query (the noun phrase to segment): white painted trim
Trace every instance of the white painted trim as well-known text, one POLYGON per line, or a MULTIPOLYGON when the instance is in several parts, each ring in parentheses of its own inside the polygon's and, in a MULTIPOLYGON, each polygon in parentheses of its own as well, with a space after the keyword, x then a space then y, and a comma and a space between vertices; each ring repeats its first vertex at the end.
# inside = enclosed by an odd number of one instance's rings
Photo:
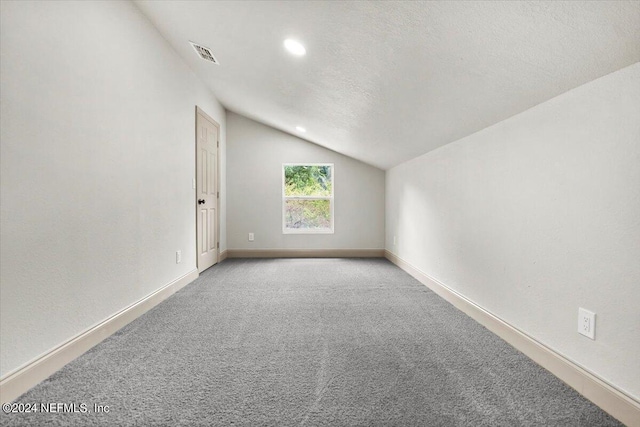
POLYGON ((219 258, 219 262, 221 262, 225 260, 228 256, 228 252, 229 251, 225 250, 221 252, 219 258))
POLYGON ((254 249, 229 249, 227 252, 227 258, 337 258, 360 257, 384 257, 384 249, 254 249))
POLYGON ((99 323, 87 329, 69 340, 4 376, 0 381, 0 403, 10 402, 60 369, 129 323, 142 315, 200 276, 197 270, 194 270, 177 279, 99 323))
POLYGON ((385 249, 385 257, 390 261, 405 271, 447 301, 517 349, 617 419, 630 427, 640 427, 640 402, 580 366, 479 306, 472 301, 443 284, 396 255, 385 249))

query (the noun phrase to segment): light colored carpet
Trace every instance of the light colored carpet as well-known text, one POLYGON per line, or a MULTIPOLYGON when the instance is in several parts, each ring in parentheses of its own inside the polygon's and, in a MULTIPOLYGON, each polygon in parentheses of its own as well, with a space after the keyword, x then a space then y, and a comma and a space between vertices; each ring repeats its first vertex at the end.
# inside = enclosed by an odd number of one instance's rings
POLYGON ((22 402, 87 403, 89 413, 1 415, 2 425, 107 425, 172 426, 176 425, 323 426, 611 426, 620 424, 563 383, 386 260, 380 259, 276 259, 268 260, 228 260, 206 271, 200 278, 18 399, 22 402), (92 414, 93 404, 109 405, 109 414, 92 414))

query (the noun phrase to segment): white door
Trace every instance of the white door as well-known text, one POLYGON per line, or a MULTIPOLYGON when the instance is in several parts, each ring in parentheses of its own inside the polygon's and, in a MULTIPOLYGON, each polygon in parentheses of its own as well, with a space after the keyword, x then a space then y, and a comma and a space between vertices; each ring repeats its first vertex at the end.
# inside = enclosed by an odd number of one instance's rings
POLYGON ((197 133, 196 150, 196 186, 197 238, 197 261, 198 271, 201 272, 218 262, 218 200, 219 196, 218 189, 218 163, 219 125, 197 107, 196 114, 196 129, 197 133))

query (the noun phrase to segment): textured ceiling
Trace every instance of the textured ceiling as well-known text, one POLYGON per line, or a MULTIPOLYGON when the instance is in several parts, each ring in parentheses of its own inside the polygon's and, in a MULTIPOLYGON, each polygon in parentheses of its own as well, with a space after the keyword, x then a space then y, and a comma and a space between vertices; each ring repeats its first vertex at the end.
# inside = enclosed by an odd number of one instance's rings
POLYGON ((381 168, 386 169, 496 123, 573 88, 640 60, 640 2, 449 2, 362 2, 136 1, 139 7, 228 109, 295 135, 295 125, 306 127, 305 139, 381 168), (212 65, 198 58, 187 41, 192 40, 211 48, 221 65, 212 65), (299 40, 308 48, 306 57, 294 57, 283 49, 283 39, 291 37, 299 40))

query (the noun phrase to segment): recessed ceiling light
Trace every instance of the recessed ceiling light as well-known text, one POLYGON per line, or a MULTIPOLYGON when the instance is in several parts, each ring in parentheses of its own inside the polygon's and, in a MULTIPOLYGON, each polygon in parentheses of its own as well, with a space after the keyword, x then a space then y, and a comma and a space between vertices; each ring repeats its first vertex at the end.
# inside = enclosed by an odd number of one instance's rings
POLYGON ((305 55, 306 51, 305 47, 299 42, 295 40, 291 39, 287 39, 284 41, 284 45, 287 50, 294 55, 298 56, 302 56, 305 55))
POLYGON ((306 133, 306 129, 305 128, 300 126, 296 126, 296 130, 302 133, 306 133))

